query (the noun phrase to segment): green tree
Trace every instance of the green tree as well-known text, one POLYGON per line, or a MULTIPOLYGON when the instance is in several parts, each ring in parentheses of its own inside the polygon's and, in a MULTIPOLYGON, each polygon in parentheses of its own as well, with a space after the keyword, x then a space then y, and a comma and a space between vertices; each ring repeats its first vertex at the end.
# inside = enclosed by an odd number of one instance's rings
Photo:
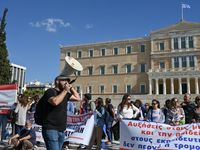
POLYGON ((10 82, 10 78, 11 80, 12 73, 10 69, 10 62, 7 57, 8 57, 8 53, 6 43, 5 44, 6 38, 6 33, 5 29, 6 25, 5 20, 6 14, 8 10, 8 8, 5 8, 2 20, 0 17, 1 24, 0 25, 0 85, 9 84, 10 82))

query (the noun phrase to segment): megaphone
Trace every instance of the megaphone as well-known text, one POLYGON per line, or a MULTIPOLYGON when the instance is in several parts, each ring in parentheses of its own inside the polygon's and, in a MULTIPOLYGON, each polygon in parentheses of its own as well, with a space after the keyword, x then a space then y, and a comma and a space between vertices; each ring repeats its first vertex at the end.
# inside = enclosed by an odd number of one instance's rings
MULTIPOLYGON (((76 60, 74 58, 67 56, 65 58, 65 66, 60 75, 64 75, 68 77, 72 74, 74 73, 77 79, 76 72, 77 71, 82 71, 83 69, 82 65, 76 60)), ((70 83, 70 84, 74 82, 75 82, 76 78, 74 81, 73 79, 70 83)))

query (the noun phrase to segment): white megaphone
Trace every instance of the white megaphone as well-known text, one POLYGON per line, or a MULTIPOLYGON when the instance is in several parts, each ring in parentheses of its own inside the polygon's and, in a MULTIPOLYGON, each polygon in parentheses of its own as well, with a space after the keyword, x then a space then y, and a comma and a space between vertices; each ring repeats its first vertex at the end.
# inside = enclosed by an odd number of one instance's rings
MULTIPOLYGON (((67 56, 65 58, 65 66, 60 75, 64 75, 68 77, 72 74, 74 73, 77 79, 76 72, 77 71, 82 71, 83 69, 82 65, 76 60, 74 58, 67 56)), ((70 84, 74 82, 75 82, 76 79, 75 79, 71 81, 70 84)))

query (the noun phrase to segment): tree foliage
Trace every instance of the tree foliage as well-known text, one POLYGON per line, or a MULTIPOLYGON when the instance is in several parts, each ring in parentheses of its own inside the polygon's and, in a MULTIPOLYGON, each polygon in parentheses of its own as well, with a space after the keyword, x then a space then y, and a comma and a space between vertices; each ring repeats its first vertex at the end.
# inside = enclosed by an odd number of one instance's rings
POLYGON ((5 16, 6 18, 6 14, 8 10, 9 9, 5 8, 2 20, 0 17, 1 24, 0 25, 0 85, 9 84, 10 82, 10 78, 11 80, 12 73, 10 69, 10 62, 7 57, 8 57, 8 53, 6 43, 5 44, 6 38, 6 33, 5 29, 6 25, 5 20, 6 22, 5 16))

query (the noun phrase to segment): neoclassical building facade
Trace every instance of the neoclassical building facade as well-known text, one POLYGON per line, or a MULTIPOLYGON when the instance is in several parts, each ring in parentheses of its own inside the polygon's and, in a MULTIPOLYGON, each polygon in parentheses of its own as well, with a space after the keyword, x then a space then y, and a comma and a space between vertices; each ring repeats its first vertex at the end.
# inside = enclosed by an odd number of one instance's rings
POLYGON ((128 93, 135 95, 155 95, 178 94, 190 93, 195 94, 199 94, 200 58, 200 23, 187 22, 182 19, 180 22, 153 32, 150 31, 150 37, 145 37, 130 39, 102 42, 83 44, 65 46, 61 46, 60 71, 61 72, 65 64, 65 56, 73 57, 81 63, 83 67, 83 71, 77 72, 78 78, 77 80, 73 85, 79 93, 82 88, 83 93, 87 92, 98 95, 112 95, 128 93))

